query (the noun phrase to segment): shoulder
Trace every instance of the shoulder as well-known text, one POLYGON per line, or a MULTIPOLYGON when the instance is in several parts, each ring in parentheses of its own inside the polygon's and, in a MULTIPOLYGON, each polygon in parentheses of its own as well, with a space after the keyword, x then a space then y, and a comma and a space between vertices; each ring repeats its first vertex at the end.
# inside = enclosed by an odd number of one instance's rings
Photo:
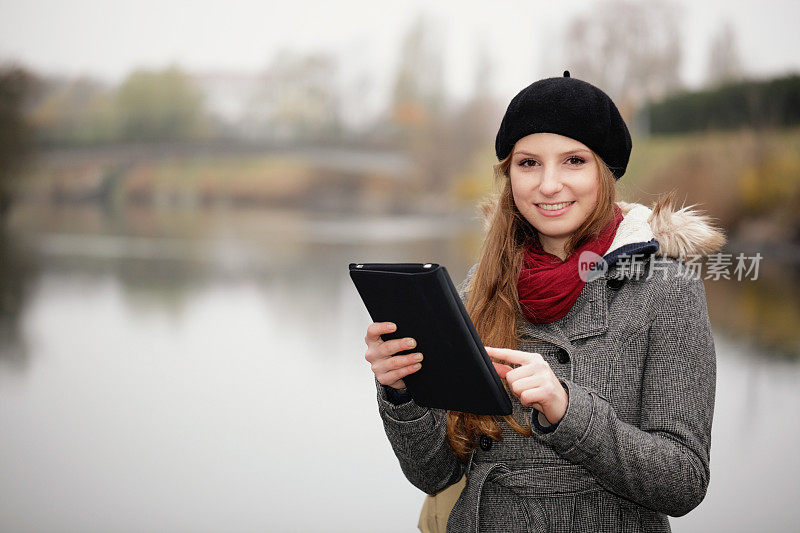
POLYGON ((685 263, 681 260, 672 257, 652 256, 643 275, 643 285, 650 294, 651 298, 651 318, 664 314, 689 313, 696 315, 707 314, 705 287, 699 269, 685 263))
POLYGON ((663 290, 684 289, 694 287, 703 287, 703 282, 700 273, 699 265, 693 264, 687 264, 683 260, 672 257, 660 256, 652 256, 648 263, 648 268, 646 274, 651 280, 655 280, 658 287, 663 290))
POLYGON ((705 289, 696 266, 690 265, 677 258, 652 255, 639 262, 616 264, 607 272, 608 282, 615 294, 621 288, 619 296, 613 297, 613 301, 627 309, 637 309, 640 313, 644 311, 647 318, 651 320, 661 313, 668 312, 669 309, 691 301, 696 305, 699 300, 705 301, 705 289))
POLYGON ((679 259, 671 257, 651 255, 645 259, 640 259, 631 263, 616 263, 606 275, 610 278, 627 278, 640 283, 645 288, 652 291, 661 291, 693 285, 702 285, 702 280, 699 276, 699 268, 695 265, 690 265, 679 259))

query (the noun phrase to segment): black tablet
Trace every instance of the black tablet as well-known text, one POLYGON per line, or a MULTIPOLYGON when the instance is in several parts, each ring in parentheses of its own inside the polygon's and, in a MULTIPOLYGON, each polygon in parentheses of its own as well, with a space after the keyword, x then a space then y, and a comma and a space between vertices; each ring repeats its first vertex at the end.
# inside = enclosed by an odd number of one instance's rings
POLYGON ((397 326, 396 331, 380 336, 385 341, 409 336, 417 340, 417 345, 414 349, 399 351, 396 356, 420 351, 424 356, 420 370, 403 378, 408 390, 417 404, 423 406, 479 414, 507 415, 512 413, 512 404, 456 289, 445 267, 434 263, 349 263, 349 273, 371 317, 374 322, 394 322, 397 326))

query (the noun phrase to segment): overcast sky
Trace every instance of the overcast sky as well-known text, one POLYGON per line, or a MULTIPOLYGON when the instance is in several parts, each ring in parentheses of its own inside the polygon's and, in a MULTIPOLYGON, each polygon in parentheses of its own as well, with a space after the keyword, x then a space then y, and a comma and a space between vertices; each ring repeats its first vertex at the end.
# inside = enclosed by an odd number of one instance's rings
MULTIPOLYGON (((557 1, 403 1, 347 0, 325 1, 157 0, 72 0, 0 0, 0 61, 17 60, 41 73, 86 74, 115 82, 136 66, 159 67, 175 62, 187 70, 204 72, 214 70, 256 72, 265 67, 273 53, 282 47, 300 51, 329 50, 353 59, 344 65, 346 76, 368 75, 377 85, 387 85, 394 68, 401 37, 419 12, 431 13, 440 28, 446 62, 445 77, 449 93, 458 99, 470 91, 476 38, 485 39, 495 66, 491 89, 499 97, 509 97, 537 78, 561 75, 556 45, 552 52, 546 48, 548 42, 557 43, 564 24, 574 15, 592 6, 593 0, 557 1)), ((797 23, 800 18, 800 3, 796 0, 678 0, 684 11, 682 32, 684 40, 683 80, 693 87, 702 82, 710 40, 727 17, 735 26, 744 67, 757 77, 800 70, 800 51, 797 23)))

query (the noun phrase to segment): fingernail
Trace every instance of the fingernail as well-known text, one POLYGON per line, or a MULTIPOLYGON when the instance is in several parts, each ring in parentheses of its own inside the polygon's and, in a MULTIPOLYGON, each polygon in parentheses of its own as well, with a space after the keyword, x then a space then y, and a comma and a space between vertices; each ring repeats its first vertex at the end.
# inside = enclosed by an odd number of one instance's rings
POLYGON ((395 328, 396 330, 396 324, 392 323, 388 323, 387 325, 387 329, 390 331, 393 331, 395 328))
POLYGON ((423 355, 420 353, 418 353, 414 355, 413 359, 416 361, 420 361, 423 359, 423 355))
POLYGON ((416 363, 418 364, 415 364, 413 368, 416 370, 417 369, 421 368, 421 364, 420 363, 416 363))
POLYGON ((413 347, 415 344, 415 340, 413 339, 407 339, 406 341, 406 345, 409 347, 413 347))

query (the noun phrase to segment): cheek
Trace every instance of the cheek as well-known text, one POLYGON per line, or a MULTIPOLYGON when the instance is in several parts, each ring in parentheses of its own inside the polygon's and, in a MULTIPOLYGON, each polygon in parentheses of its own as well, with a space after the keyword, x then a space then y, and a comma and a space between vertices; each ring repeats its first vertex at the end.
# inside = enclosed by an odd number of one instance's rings
POLYGON ((520 203, 525 203, 526 194, 524 187, 521 186, 518 181, 511 179, 512 197, 518 208, 520 203))
POLYGON ((597 199, 600 190, 599 183, 599 179, 595 176, 587 176, 586 180, 581 180, 573 185, 573 192, 582 199, 593 201, 597 199))

